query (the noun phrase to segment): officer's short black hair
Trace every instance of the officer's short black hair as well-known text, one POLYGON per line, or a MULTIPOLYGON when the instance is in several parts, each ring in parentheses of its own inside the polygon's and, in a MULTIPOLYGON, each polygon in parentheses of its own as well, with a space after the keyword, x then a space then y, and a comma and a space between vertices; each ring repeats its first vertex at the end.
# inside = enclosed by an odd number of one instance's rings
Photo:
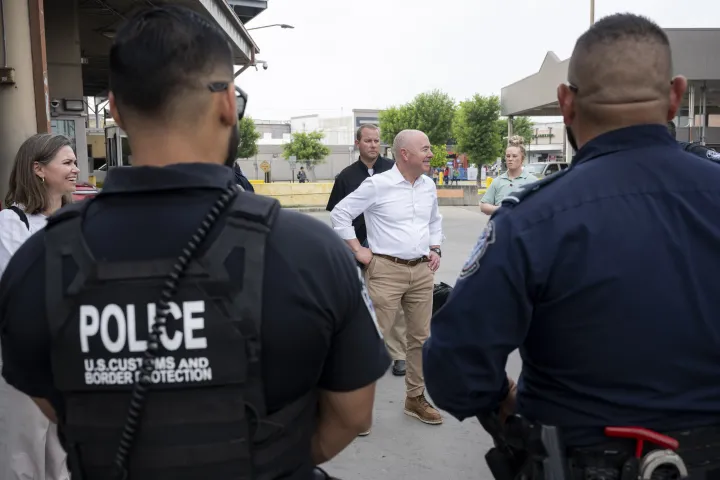
POLYGON ((145 117, 159 117, 166 114, 169 106, 182 104, 192 92, 207 92, 208 86, 203 82, 233 82, 233 60, 231 47, 221 30, 199 14, 187 8, 174 5, 141 10, 128 19, 117 31, 109 56, 109 77, 110 89, 115 97, 116 104, 121 113, 128 110, 145 117), (223 78, 210 78, 214 75, 223 78))
MULTIPOLYGON (((662 69, 667 77, 668 86, 672 72, 672 63, 670 45, 667 35, 655 22, 643 16, 629 13, 621 13, 604 17, 596 23, 577 40, 571 61, 569 76, 584 74, 592 76, 621 62, 625 63, 624 68, 629 69, 644 70, 643 61, 650 64, 645 68, 662 69), (628 63, 626 55, 631 55, 638 61, 634 64, 628 63), (649 57, 642 55, 643 51, 650 54, 649 57), (664 58, 655 59, 659 55, 664 58), (662 64, 658 65, 658 59, 662 64)), ((651 74, 656 72, 643 72, 651 74)))
POLYGON ((575 89, 578 108, 596 123, 610 124, 617 120, 618 111, 607 108, 612 105, 640 108, 663 110, 663 104, 668 103, 672 77, 672 59, 669 41, 665 32, 653 21, 643 16, 627 13, 610 15, 598 21, 578 39, 570 61, 568 79, 575 89))
POLYGON ((596 23, 577 40, 576 49, 587 52, 597 45, 612 44, 624 40, 631 40, 643 42, 651 41, 669 47, 670 43, 667 35, 661 27, 647 17, 629 13, 618 13, 603 18, 596 23))

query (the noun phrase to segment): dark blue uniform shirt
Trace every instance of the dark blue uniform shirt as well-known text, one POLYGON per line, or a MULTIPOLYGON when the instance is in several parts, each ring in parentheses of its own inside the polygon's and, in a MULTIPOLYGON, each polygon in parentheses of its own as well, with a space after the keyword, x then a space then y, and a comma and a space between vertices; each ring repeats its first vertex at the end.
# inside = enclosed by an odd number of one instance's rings
MULTIPOLYGON (((282 209, 267 240, 262 300, 262 357, 267 407, 272 414, 317 387, 331 391, 350 391, 366 386, 381 377, 389 366, 390 360, 365 301, 359 272, 348 248, 328 226, 310 216, 282 209)), ((122 168, 111 171, 101 193, 88 209, 83 226, 85 238, 95 257, 113 261, 137 261, 176 256, 185 246, 219 196, 235 179, 230 167, 208 164, 181 164, 163 168, 145 167, 122 168)), ((9 384, 30 396, 50 399, 62 419, 64 408, 62 399, 54 384, 50 358, 51 340, 46 311, 45 231, 40 231, 30 238, 12 258, 0 281, 0 336, 2 341, 3 375, 9 384)), ((215 239, 224 220, 223 215, 198 254, 215 239)), ((230 270, 242 277, 242 261, 230 270)), ((240 197, 253 194, 240 192, 240 197)))
POLYGON ((500 208, 468 261, 448 303, 433 317, 430 338, 424 346, 425 381, 435 404, 460 419, 484 414, 496 408, 507 391, 505 367, 508 355, 518 347, 524 364, 518 387, 518 412, 535 421, 561 427, 570 445, 590 444, 602 439, 603 425, 638 425, 662 431, 720 422, 720 312, 720 165, 683 151, 662 125, 644 125, 608 132, 587 143, 578 153, 571 168, 528 187, 514 204, 500 208), (480 306, 478 298, 492 299, 480 306))

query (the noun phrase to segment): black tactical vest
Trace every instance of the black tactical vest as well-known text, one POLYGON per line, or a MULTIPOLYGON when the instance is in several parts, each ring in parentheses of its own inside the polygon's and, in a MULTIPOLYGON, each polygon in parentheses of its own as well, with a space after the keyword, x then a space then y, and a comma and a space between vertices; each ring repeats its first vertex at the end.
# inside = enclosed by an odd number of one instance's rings
POLYGON ((700 142, 686 143, 688 142, 677 142, 682 146, 684 150, 694 154, 702 158, 705 158, 715 162, 720 162, 720 154, 714 150, 704 145, 700 142))
MULTIPOLYGON (((139 431, 128 464, 128 480, 177 480, 306 479, 311 477, 310 441, 314 428, 317 401, 314 391, 277 413, 266 413, 261 365, 262 290, 266 241, 279 207, 277 201, 241 192, 228 209, 225 225, 212 243, 191 261, 170 304, 170 313, 155 364, 139 431)), ((59 422, 74 480, 109 480, 130 401, 165 280, 174 267, 176 252, 168 252, 168 259, 143 262, 109 262, 94 258, 83 237, 82 223, 91 200, 66 208, 49 222, 46 232, 46 279, 47 311, 52 337, 52 367, 56 387, 64 397, 65 413, 59 422)))

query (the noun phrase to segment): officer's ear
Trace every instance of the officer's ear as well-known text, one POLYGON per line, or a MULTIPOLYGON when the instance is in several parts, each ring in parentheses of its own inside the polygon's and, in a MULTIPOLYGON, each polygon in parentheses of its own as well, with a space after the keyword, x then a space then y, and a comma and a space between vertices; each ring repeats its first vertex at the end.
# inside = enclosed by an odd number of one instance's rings
POLYGON ((108 95, 108 100, 110 113, 114 121, 121 129, 125 130, 124 122, 120 115, 117 107, 115 98, 112 90, 108 95))
POLYGON ((220 119, 224 126, 232 126, 236 124, 238 120, 238 116, 236 104, 236 94, 234 86, 234 83, 231 82, 226 90, 219 96, 220 110, 220 119))
POLYGON ((674 119, 681 105, 687 86, 687 79, 683 76, 676 76, 671 81, 671 85, 668 111, 667 116, 668 121, 674 119))
POLYGON ((564 120, 565 125, 571 125, 574 120, 575 116, 574 104, 575 96, 569 86, 565 84, 560 84, 557 89, 557 94, 559 106, 564 120))

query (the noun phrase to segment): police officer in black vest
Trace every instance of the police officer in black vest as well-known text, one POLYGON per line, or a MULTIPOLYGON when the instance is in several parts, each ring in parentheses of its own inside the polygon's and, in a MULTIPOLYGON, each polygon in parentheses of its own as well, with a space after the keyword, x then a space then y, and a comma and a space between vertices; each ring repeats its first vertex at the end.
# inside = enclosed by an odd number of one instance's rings
MULTIPOLYGON (((720 162, 720 153, 706 146, 700 142, 690 142, 678 141, 678 143, 684 150, 694 154, 702 158, 705 158, 716 162, 720 162)), ((669 121, 667 125, 670 132, 674 139, 677 137, 677 131, 674 122, 669 121)))
POLYGON ((237 148, 237 122, 244 112, 246 95, 236 97, 231 49, 222 32, 202 17, 186 9, 170 6, 139 13, 118 30, 110 54, 110 107, 115 121, 126 130, 133 152, 133 168, 112 170, 99 197, 64 209, 50 219, 47 228, 28 240, 8 265, 0 285, 3 374, 9 383, 34 399, 45 415, 58 423, 74 480, 315 479, 316 466, 334 457, 370 426, 376 381, 390 365, 359 270, 345 245, 325 225, 300 213, 281 210, 273 199, 239 191, 231 169, 237 148))

